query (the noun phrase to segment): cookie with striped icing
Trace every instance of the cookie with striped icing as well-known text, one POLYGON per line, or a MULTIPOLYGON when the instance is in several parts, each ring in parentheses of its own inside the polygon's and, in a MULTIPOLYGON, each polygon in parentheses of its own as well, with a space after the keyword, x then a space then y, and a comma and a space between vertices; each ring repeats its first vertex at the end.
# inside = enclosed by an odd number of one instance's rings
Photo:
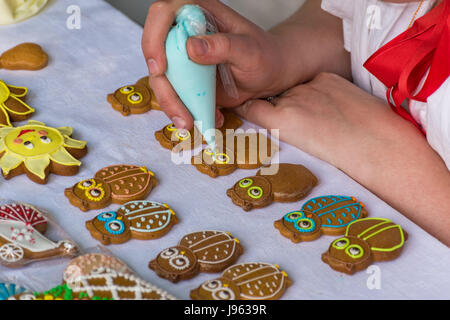
POLYGON ((330 235, 342 235, 349 224, 359 219, 367 217, 368 213, 363 204, 352 197, 335 195, 328 195, 326 196, 316 197, 309 200, 298 210, 287 213, 281 219, 274 222, 274 226, 279 230, 281 234, 296 243, 303 241, 312 241, 318 238, 323 234, 330 235))
POLYGON ((202 284, 197 288, 190 292, 190 297, 195 300, 275 300, 280 298, 291 284, 291 281, 286 272, 282 271, 278 265, 267 263, 244 263, 232 266, 225 270, 220 278, 207 281, 202 284))
POLYGON ((181 280, 189 279, 195 276, 200 272, 220 272, 234 263, 239 257, 243 253, 243 249, 238 239, 233 237, 230 233, 221 231, 201 231, 185 235, 179 242, 177 246, 171 247, 164 250, 153 260, 149 264, 149 268, 155 271, 161 277, 174 282, 181 280))
POLYGON ((162 237, 171 229, 174 224, 179 222, 174 212, 168 205, 152 201, 141 200, 143 201, 132 201, 125 204, 116 211, 103 212, 93 219, 86 222, 86 227, 94 238, 98 240, 104 245, 125 243, 131 239, 146 240, 150 240, 162 237))
POLYGON ((70 203, 84 211, 95 209, 101 209, 106 207, 112 203, 120 204, 124 204, 130 201, 145 199, 148 195, 158 183, 153 172, 143 166, 127 165, 113 165, 100 169, 93 178, 84 180, 65 190, 65 196, 69 199, 70 203))

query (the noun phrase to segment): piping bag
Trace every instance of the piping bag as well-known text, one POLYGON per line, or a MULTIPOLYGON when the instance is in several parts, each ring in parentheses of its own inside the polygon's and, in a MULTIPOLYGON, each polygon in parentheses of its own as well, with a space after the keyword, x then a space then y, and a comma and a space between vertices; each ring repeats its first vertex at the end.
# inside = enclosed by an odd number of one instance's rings
MULTIPOLYGON (((193 117, 196 126, 211 149, 215 151, 215 120, 216 98, 216 83, 217 65, 201 65, 194 62, 189 58, 186 46, 189 37, 210 34, 218 30, 207 18, 204 11, 198 5, 185 5, 179 9, 176 18, 176 25, 172 27, 168 34, 166 41, 166 55, 168 64, 166 75, 172 86, 193 117)), ((234 87, 234 92, 237 92, 234 85, 230 72, 221 72, 222 78, 224 85, 232 83, 231 87, 234 87)))

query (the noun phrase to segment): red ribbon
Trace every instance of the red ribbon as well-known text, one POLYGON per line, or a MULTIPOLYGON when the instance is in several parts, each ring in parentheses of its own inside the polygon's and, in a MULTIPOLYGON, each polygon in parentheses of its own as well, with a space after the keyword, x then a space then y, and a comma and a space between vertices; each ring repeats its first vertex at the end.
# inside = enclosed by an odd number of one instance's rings
POLYGON ((424 129, 415 120, 401 105, 406 99, 426 102, 428 97, 434 93, 450 75, 450 0, 443 0, 438 6, 422 17, 416 20, 413 26, 379 49, 364 63, 364 67, 384 84, 387 88, 387 100, 393 110, 407 120, 412 122, 415 126, 425 134, 424 129), (430 70, 423 86, 419 88, 421 81, 430 70))

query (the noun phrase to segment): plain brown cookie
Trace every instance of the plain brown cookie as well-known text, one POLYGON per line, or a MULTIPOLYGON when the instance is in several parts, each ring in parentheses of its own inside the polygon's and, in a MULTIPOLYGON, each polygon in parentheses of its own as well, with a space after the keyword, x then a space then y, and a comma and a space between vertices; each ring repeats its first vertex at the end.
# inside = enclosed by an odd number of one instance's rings
POLYGON ((34 43, 25 43, 17 45, 17 46, 6 51, 0 56, 0 68, 12 70, 39 70, 45 68, 48 64, 49 59, 47 54, 43 51, 42 47, 34 43))
POLYGON ((149 84, 149 77, 145 77, 139 80, 138 80, 136 84, 124 86, 118 89, 113 93, 107 95, 107 100, 115 110, 120 112, 123 116, 127 116, 131 114, 141 114, 151 110, 161 110, 153 91, 149 84))
POLYGON ((159 253, 157 257, 149 263, 149 268, 155 271, 161 277, 169 280, 175 282, 192 278, 200 272, 220 272, 234 263, 239 257, 243 253, 243 249, 238 239, 234 238, 230 233, 221 231, 199 231, 183 236, 177 246, 168 248, 159 253))
POLYGON ((65 190, 65 194, 71 204, 79 208, 83 211, 105 208, 112 203, 123 204, 135 200, 144 200, 157 184, 157 180, 154 175, 153 172, 142 166, 126 165, 113 165, 100 169, 93 178, 84 180, 65 190))
POLYGON ((279 165, 278 173, 271 175, 261 175, 261 169, 257 172, 256 176, 247 177, 239 181, 231 188, 227 190, 227 195, 232 199, 233 203, 241 207, 246 211, 256 208, 260 208, 268 206, 273 202, 293 202, 298 201, 305 197, 316 186, 318 182, 317 178, 305 167, 301 165, 284 163, 279 165))

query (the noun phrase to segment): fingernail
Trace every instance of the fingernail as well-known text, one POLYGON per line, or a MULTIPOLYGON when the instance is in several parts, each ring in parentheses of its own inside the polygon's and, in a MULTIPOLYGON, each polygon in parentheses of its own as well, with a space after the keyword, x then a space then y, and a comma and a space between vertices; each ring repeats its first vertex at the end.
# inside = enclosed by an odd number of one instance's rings
POLYGON ((191 39, 194 53, 198 56, 202 56, 207 54, 209 49, 209 45, 207 41, 203 39, 194 37, 194 38, 191 39))
POLYGON ((152 75, 157 74, 159 70, 157 62, 153 59, 150 59, 147 61, 150 75, 152 75))
POLYGON ((186 124, 185 120, 180 117, 176 116, 175 116, 171 119, 177 129, 185 129, 186 124))

